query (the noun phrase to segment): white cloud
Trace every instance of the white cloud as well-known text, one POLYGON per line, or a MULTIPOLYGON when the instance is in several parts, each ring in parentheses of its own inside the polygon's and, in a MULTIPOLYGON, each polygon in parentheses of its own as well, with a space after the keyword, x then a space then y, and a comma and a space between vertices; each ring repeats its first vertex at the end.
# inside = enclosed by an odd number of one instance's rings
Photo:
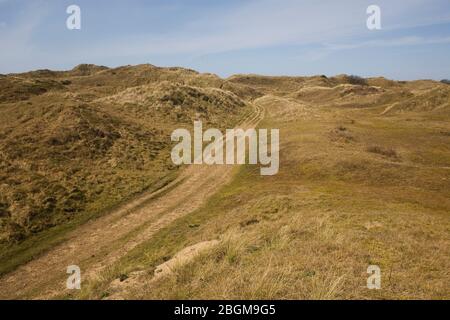
MULTIPOLYGON (((100 55, 106 52, 121 56, 140 54, 205 54, 280 45, 293 45, 328 42, 366 33, 366 8, 370 1, 350 0, 324 0, 320 2, 309 0, 300 1, 288 0, 283 1, 275 0, 265 0, 263 1, 253 1, 242 5, 234 12, 226 14, 220 13, 212 13, 203 19, 190 24, 180 31, 164 35, 146 34, 117 39, 107 43, 99 43, 98 47, 90 48, 91 54, 100 55)), ((432 1, 420 0, 401 0, 395 1, 377 0, 381 7, 383 20, 386 24, 387 29, 409 27, 432 23, 432 21, 450 21, 447 13, 435 12, 427 9, 432 1), (420 12, 427 12, 423 16, 420 12)))
POLYGON ((381 39, 350 43, 326 43, 322 44, 320 49, 311 50, 300 56, 302 58, 312 61, 316 61, 322 59, 331 54, 338 51, 372 47, 397 47, 425 45, 440 44, 450 44, 450 37, 438 37, 426 38, 418 36, 408 36, 406 37, 402 37, 387 39, 381 39))
MULTIPOLYGON (((47 7, 44 5, 39 5, 36 3, 31 3, 22 11, 18 15, 17 19, 13 23, 0 22, 0 41, 2 48, 0 55, 0 70, 9 70, 15 66, 17 67, 13 69, 22 69, 22 66, 33 61, 40 49, 32 40, 36 30, 46 16, 47 12, 47 7)), ((0 4, 10 0, 1 0, 0 4)))
MULTIPOLYGON (((108 40, 101 36, 80 46, 71 46, 66 43, 60 46, 55 44, 52 48, 41 48, 39 43, 34 38, 34 30, 46 16, 46 11, 41 7, 29 6, 26 14, 8 28, 0 28, 0 41, 7 52, 1 53, 0 69, 28 58, 32 52, 35 56, 36 62, 41 65, 62 64, 68 61, 77 61, 81 58, 85 61, 97 61, 110 57, 119 57, 142 56, 155 54, 164 55, 174 54, 195 56, 237 50, 270 47, 281 45, 296 45, 346 42, 346 39, 366 34, 366 8, 373 1, 365 0, 323 0, 319 2, 315 0, 254 0, 240 4, 233 12, 210 12, 202 19, 198 19, 180 27, 177 31, 164 34, 151 33, 145 34, 134 33, 108 40), (48 53, 39 55, 44 50, 48 53)), ((376 0, 382 9, 383 30, 430 24, 450 20, 449 12, 440 12, 437 8, 448 0, 376 0)), ((366 46, 394 45, 395 40, 399 45, 408 45, 408 42, 421 42, 417 39, 399 39, 394 40, 377 40, 339 45, 330 43, 323 53, 311 52, 311 57, 323 55, 333 50, 340 50, 366 46)), ((6 1, 0 0, 0 4, 6 1)))
POLYGON ((330 44, 325 46, 331 50, 345 50, 366 47, 381 47, 404 46, 418 45, 435 44, 441 44, 450 43, 450 37, 439 37, 427 38, 416 36, 410 36, 406 37, 403 37, 391 39, 374 40, 351 44, 330 44))

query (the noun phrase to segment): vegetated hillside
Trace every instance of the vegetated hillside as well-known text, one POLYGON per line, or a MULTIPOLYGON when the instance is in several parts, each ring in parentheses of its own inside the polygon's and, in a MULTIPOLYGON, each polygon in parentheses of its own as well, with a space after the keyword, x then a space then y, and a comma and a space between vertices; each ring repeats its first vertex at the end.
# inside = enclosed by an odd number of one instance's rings
POLYGON ((85 285, 75 297, 95 299, 111 298, 140 299, 448 299, 450 278, 448 271, 450 252, 450 113, 448 85, 433 81, 398 82, 380 78, 363 79, 351 76, 323 77, 269 77, 253 75, 238 75, 227 79, 229 84, 252 88, 261 97, 252 102, 265 110, 265 117, 259 127, 280 129, 280 172, 275 176, 261 177, 258 166, 248 165, 238 168, 233 181, 216 194, 201 208, 177 220, 154 235, 94 280, 85 285), (381 290, 367 289, 369 265, 379 266, 381 271, 381 290))
POLYGON ((357 76, 340 75, 333 77, 320 76, 306 77, 278 77, 251 75, 236 75, 229 78, 229 83, 238 84, 245 86, 250 86, 260 94, 271 94, 317 105, 353 108, 377 107, 388 113, 399 113, 407 111, 450 112, 450 87, 444 83, 428 80, 413 81, 409 82, 388 80, 382 77, 365 79, 357 76))
MULTIPOLYGON (((231 182, 210 198, 201 208, 185 214, 159 228, 148 225, 155 232, 128 250, 122 250, 119 260, 109 260, 100 255, 95 258, 108 266, 95 277, 84 280, 81 291, 65 293, 60 298, 112 298, 295 299, 412 299, 449 299, 450 218, 450 113, 448 84, 427 80, 406 82, 377 78, 364 79, 356 76, 272 77, 253 75, 237 75, 224 80, 212 75, 179 68, 158 68, 149 65, 111 69, 83 64, 69 72, 40 71, 0 77, 1 205, 1 235, 4 243, 17 242, 52 225, 64 225, 65 221, 92 216, 142 190, 156 188, 173 178, 176 172, 169 159, 171 129, 181 126, 191 127, 193 119, 200 118, 209 126, 230 128, 250 110, 247 101, 264 110, 260 127, 280 129, 280 169, 278 175, 262 177, 258 165, 238 166, 231 182), (368 290, 367 285, 367 267, 375 264, 381 268, 381 290, 368 290)), ((10 271, 52 245, 47 244, 38 250, 23 249, 24 242, 0 258, 2 270, 10 271)), ((30 296, 38 295, 53 285, 60 287, 66 271, 61 267, 54 284, 49 276, 49 287, 30 287, 30 296)), ((104 249, 123 248, 120 237, 113 246, 104 249)))
MULTIPOLYGON (((43 70, 0 77, 0 242, 4 244, 19 242, 31 235, 78 217, 88 218, 98 214, 139 192, 160 187, 175 177, 176 171, 170 160, 171 141, 170 136, 172 130, 179 127, 191 128, 193 120, 198 119, 211 126, 222 128, 232 127, 250 110, 246 102, 230 91, 219 89, 225 82, 216 76, 179 68, 160 68, 149 65, 129 66, 112 69, 93 65, 81 65, 70 71, 57 71, 43 70)), ((246 88, 240 88, 238 94, 248 95, 246 88)))

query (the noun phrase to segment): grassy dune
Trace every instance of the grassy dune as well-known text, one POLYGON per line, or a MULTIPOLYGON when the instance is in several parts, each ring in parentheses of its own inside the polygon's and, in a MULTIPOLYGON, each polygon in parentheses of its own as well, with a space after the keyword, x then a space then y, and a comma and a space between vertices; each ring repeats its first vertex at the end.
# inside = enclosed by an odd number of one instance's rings
POLYGON ((205 206, 160 231, 152 240, 138 247, 104 273, 100 279, 85 286, 78 298, 106 298, 120 293, 121 298, 170 299, 352 299, 401 299, 449 299, 450 227, 450 150, 449 101, 436 101, 435 105, 427 109, 410 107, 383 113, 393 102, 409 105, 408 101, 420 99, 434 85, 447 94, 449 88, 428 82, 402 84, 374 78, 361 87, 345 84, 320 98, 313 94, 301 97, 291 91, 328 90, 314 87, 325 78, 301 79, 280 79, 243 76, 232 80, 268 94, 255 102, 266 109, 266 119, 259 125, 264 128, 280 128, 280 173, 274 177, 261 177, 257 166, 241 166, 233 181, 210 199, 205 206), (219 244, 176 268, 173 273, 160 279, 154 279, 154 269, 188 246, 214 239, 220 240, 219 244), (382 290, 368 290, 366 286, 368 265, 379 265, 382 273, 382 290), (308 88, 308 80, 315 84, 308 88))
POLYGON ((23 80, 9 79, 1 99, 1 147, 3 184, 0 216, 4 242, 1 253, 0 271, 10 270, 61 240, 66 232, 113 205, 149 188, 155 188, 176 173, 168 159, 169 144, 166 140, 174 126, 191 126, 193 119, 199 116, 211 127, 229 128, 246 114, 250 102, 264 108, 267 115, 259 127, 280 129, 280 172, 274 176, 261 176, 258 166, 237 166, 232 181, 209 199, 203 207, 174 221, 110 266, 98 279, 83 283, 81 292, 59 297, 72 298, 205 299, 404 299, 449 299, 450 229, 450 86, 432 81, 397 82, 382 78, 364 79, 349 76, 323 77, 270 77, 239 75, 223 80, 215 76, 177 68, 165 69, 145 66, 111 69, 82 65, 68 73, 41 72, 22 75, 23 80), (169 274, 155 278, 155 269, 188 247, 211 240, 220 241, 180 264, 169 274), (368 265, 379 265, 382 273, 381 290, 367 290, 368 265), (33 216, 32 204, 45 209, 47 188, 56 201, 53 209, 33 216), (68 97, 77 102, 75 106, 57 106, 68 97), (68 200, 74 207, 68 216, 64 208, 68 200), (22 101, 10 100, 19 93, 22 101), (74 130, 81 137, 74 140, 74 130), (12 221, 19 226, 11 230, 12 221), (70 162, 61 155, 70 155, 70 162))
MULTIPOLYGON (((189 128, 195 118, 201 120, 207 125, 222 128, 231 127, 251 110, 244 101, 231 91, 219 89, 226 82, 215 76, 180 68, 160 68, 148 65, 112 69, 91 65, 80 65, 72 70, 58 72, 46 70, 4 76, 0 78, 0 165, 1 170, 0 199, 0 273, 10 271, 20 264, 35 257, 64 239, 66 233, 82 223, 107 213, 121 204, 145 192, 151 192, 167 184, 177 176, 177 169, 170 160, 171 141, 170 134, 175 128, 184 127, 189 128)), ((244 87, 239 94, 246 92, 244 87)))

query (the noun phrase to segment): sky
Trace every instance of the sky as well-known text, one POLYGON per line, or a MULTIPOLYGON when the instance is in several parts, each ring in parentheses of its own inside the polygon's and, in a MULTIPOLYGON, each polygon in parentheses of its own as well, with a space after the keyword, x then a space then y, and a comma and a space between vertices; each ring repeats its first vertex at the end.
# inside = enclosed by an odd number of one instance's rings
POLYGON ((401 80, 450 78, 450 0, 222 0, 94 0, 0 0, 0 73, 5 74, 39 69, 68 70, 81 63, 90 63, 112 67, 148 63, 159 66, 181 66, 226 77, 235 74, 251 73, 270 75, 322 75, 353 74, 366 77, 379 76, 401 80), (69 30, 65 24, 69 16, 65 11, 69 5, 78 5, 81 10, 81 30, 69 30), (378 5, 381 10, 381 30, 368 30, 366 23, 369 16, 366 11, 369 5, 378 5))

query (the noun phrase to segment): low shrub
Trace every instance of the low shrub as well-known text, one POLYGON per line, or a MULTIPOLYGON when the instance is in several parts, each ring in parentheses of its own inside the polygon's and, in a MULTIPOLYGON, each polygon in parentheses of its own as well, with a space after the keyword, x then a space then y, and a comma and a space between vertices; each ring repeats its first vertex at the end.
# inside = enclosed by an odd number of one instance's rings
POLYGON ((366 79, 359 76, 353 75, 349 75, 351 76, 347 76, 347 81, 349 84, 356 85, 361 85, 365 86, 368 85, 368 84, 366 79))
POLYGON ((378 154, 389 157, 394 158, 398 158, 398 154, 397 153, 394 149, 390 148, 384 148, 380 146, 370 146, 366 148, 367 152, 378 154))

